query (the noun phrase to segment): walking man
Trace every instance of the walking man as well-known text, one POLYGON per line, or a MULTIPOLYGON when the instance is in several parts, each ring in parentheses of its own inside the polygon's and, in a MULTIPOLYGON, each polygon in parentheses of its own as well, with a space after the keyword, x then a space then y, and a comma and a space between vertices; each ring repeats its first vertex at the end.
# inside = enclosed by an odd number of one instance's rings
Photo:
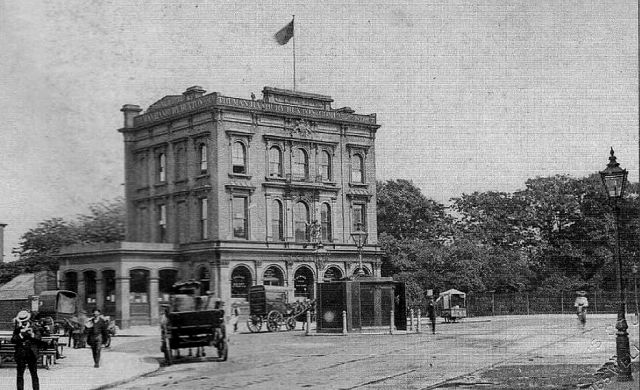
POLYGON ((24 390, 24 371, 28 367, 31 377, 33 390, 39 390, 39 380, 37 372, 37 365, 39 354, 39 345, 41 341, 41 335, 37 327, 33 326, 30 320, 30 313, 24 310, 19 312, 14 320, 15 325, 11 341, 15 346, 15 351, 14 355, 17 366, 17 390, 24 390))
POLYGON ((427 309, 427 313, 429 318, 432 330, 433 335, 434 334, 436 333, 435 329, 436 325, 436 318, 435 307, 434 302, 432 297, 430 297, 427 309))
POLYGON ((577 291, 577 297, 574 304, 576 308, 579 321, 584 328, 586 321, 586 317, 587 307, 589 306, 588 301, 586 297, 586 292, 581 290, 582 291, 577 291))
POLYGON ((91 346, 94 363, 94 368, 99 368, 101 351, 103 345, 108 339, 108 328, 106 320, 101 315, 101 311, 97 308, 93 310, 93 317, 87 321, 86 326, 87 332, 88 334, 87 343, 91 346))

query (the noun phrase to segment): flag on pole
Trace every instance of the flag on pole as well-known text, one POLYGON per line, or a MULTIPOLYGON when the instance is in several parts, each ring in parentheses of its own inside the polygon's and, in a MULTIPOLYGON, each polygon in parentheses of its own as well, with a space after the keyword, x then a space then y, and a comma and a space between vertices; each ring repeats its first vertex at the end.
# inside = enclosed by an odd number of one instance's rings
POLYGON ((277 32, 274 36, 274 38, 279 45, 285 45, 294 35, 294 20, 292 19, 293 20, 277 32))

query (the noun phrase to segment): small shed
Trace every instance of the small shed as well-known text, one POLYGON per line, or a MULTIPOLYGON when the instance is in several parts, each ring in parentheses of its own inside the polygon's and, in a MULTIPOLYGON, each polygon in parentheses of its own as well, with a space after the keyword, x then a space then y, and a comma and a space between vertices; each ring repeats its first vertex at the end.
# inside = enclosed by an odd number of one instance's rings
POLYGON ((317 332, 342 332, 343 328, 342 312, 346 311, 348 332, 360 332, 370 330, 388 329, 391 324, 391 310, 394 314, 393 323, 395 330, 406 330, 406 306, 405 287, 404 283, 395 281, 391 278, 364 277, 353 280, 332 281, 327 283, 317 283, 317 332))

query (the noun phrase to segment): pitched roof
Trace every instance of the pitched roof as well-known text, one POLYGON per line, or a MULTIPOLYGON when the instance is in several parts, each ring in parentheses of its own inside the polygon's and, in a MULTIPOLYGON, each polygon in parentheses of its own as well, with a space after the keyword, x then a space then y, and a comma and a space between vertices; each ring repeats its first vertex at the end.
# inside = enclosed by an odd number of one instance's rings
POLYGON ((0 300, 15 299, 25 299, 32 295, 35 293, 34 286, 34 273, 28 273, 26 274, 21 274, 17 276, 10 281, 1 286, 0 287, 0 300))

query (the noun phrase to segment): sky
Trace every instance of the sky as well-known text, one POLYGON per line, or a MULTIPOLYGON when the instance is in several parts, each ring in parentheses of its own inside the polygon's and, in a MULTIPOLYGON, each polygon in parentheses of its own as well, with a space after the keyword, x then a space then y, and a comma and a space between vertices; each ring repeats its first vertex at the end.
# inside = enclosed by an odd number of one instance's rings
POLYGON ((619 163, 630 171, 630 181, 638 181, 638 82, 637 5, 635 1, 571 0, 455 0, 263 1, 193 0, 187 1, 97 0, 0 0, 0 223, 6 223, 4 255, 9 257, 20 236, 43 220, 54 217, 72 218, 88 211, 87 205, 123 195, 123 139, 117 131, 122 125, 122 104, 138 104, 144 108, 167 94, 179 94, 193 84, 228 96, 248 98, 253 91, 259 97, 264 86, 292 89, 292 41, 280 47, 272 36, 295 16, 295 42, 297 90, 333 96, 335 108, 349 106, 362 114, 376 113, 380 126, 376 136, 377 177, 381 180, 409 178, 430 198, 446 204, 450 198, 477 191, 512 191, 522 189, 527 178, 565 174, 581 177, 605 168, 610 147, 614 147, 619 163))

